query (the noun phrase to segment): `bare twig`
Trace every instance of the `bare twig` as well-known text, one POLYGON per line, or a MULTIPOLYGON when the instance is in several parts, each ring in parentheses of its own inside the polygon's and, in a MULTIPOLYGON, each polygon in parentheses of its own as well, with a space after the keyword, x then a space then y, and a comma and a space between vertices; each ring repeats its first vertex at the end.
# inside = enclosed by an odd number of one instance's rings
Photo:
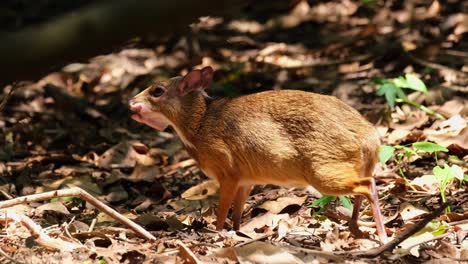
POLYGON ((95 225, 97 222, 97 218, 94 218, 91 223, 89 227, 88 232, 92 232, 94 229, 95 225))
POLYGON ((441 214, 449 204, 447 201, 446 203, 442 204, 441 207, 431 213, 419 222, 399 235, 394 239, 388 243, 380 247, 369 250, 364 252, 344 253, 345 254, 351 254, 359 257, 368 258, 374 258, 387 251, 391 251, 397 246, 414 234, 419 231, 423 228, 431 221, 441 214))
POLYGON ((179 240, 177 243, 179 247, 179 257, 182 258, 182 262, 188 264, 200 264, 202 263, 190 249, 183 242, 179 240))
POLYGON ((53 198, 62 197, 78 197, 86 201, 101 211, 107 214, 122 224, 127 226, 137 234, 147 239, 153 241, 157 239, 153 235, 143 228, 108 206, 103 203, 85 191, 77 187, 75 187, 70 189, 60 190, 37 194, 20 197, 13 199, 5 201, 0 202, 0 209, 5 208, 24 203, 28 203, 34 201, 48 200, 53 198))
POLYGON ((71 251, 80 248, 84 246, 80 245, 59 239, 51 238, 44 230, 40 225, 36 224, 33 220, 26 216, 17 214, 12 211, 7 211, 7 218, 19 223, 20 223, 29 230, 31 234, 35 239, 36 242, 40 245, 49 248, 57 249, 63 251, 71 251))

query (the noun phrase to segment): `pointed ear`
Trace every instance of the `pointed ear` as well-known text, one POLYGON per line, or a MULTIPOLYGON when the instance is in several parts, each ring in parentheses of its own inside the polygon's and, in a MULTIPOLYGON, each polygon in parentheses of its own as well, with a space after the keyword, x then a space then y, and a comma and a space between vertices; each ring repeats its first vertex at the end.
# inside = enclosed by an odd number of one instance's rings
POLYGON ((204 90, 205 89, 209 86, 212 80, 213 76, 213 69, 209 66, 207 66, 200 70, 194 70, 185 75, 179 85, 179 91, 184 95, 189 93, 195 90, 200 89, 204 90))

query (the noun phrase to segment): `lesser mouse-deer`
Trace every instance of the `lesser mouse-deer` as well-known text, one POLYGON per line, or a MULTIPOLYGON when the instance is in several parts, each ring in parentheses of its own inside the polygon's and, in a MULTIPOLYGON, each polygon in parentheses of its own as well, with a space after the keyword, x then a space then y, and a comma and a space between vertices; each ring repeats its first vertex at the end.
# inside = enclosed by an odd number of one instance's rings
POLYGON ((210 66, 199 70, 194 70, 183 76, 174 77, 166 81, 156 83, 135 96, 130 102, 130 109, 134 112, 132 119, 162 131, 169 126, 173 127, 189 153, 197 162, 202 171, 208 176, 217 179, 220 184, 216 229, 222 230, 230 208, 233 207, 232 216, 234 230, 239 229, 243 208, 253 185, 260 184, 275 184, 285 186, 302 186, 311 185, 323 194, 336 195, 356 195, 350 229, 356 235, 361 235, 357 223, 362 196, 366 197, 371 203, 379 237, 384 244, 387 239, 379 206, 379 202, 374 179, 372 175, 377 162, 380 142, 376 129, 355 110, 335 97, 294 90, 267 91, 233 98, 212 100, 208 99, 205 90, 212 81, 213 70, 210 66))

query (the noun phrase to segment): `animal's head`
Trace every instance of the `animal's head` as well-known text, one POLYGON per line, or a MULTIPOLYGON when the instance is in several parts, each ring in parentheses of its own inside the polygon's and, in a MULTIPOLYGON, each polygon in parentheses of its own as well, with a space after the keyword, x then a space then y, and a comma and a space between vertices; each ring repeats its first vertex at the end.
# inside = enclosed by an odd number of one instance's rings
POLYGON ((132 116, 133 119, 161 131, 171 124, 171 120, 178 117, 184 109, 185 105, 191 103, 186 100, 190 100, 192 93, 204 93, 204 90, 208 87, 212 80, 213 76, 213 69, 209 66, 199 70, 194 70, 185 75, 172 78, 168 80, 156 83, 147 88, 130 100, 129 105, 130 109, 135 113, 132 116))

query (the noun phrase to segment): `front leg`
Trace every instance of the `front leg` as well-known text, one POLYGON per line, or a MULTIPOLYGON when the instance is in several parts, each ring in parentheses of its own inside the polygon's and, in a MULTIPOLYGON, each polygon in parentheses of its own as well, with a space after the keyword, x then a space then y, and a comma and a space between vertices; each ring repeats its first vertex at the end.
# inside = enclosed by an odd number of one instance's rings
POLYGON ((221 231, 223 228, 230 208, 233 202, 235 196, 239 188, 238 182, 233 181, 229 181, 223 180, 225 181, 220 181, 219 198, 219 203, 217 213, 217 217, 216 230, 221 231))

